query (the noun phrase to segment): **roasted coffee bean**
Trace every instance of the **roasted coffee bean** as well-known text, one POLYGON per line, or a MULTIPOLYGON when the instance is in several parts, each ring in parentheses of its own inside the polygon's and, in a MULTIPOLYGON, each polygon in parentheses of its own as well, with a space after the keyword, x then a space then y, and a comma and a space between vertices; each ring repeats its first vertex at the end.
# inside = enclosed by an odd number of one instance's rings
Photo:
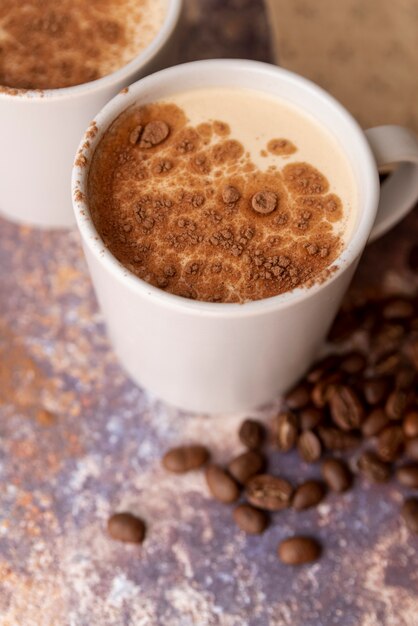
POLYGON ((413 272, 417 272, 418 270, 418 244, 412 246, 409 252, 408 257, 408 263, 409 267, 413 272))
POLYGON ((411 318, 414 314, 414 307, 413 303, 409 300, 404 298, 394 298, 389 301, 383 308, 382 313, 383 317, 388 320, 398 320, 411 318))
POLYGON ((391 462, 396 460, 401 455, 404 444, 404 436, 401 426, 395 425, 387 425, 381 432, 378 437, 377 444, 377 451, 380 458, 384 461, 391 462))
POLYGON ((389 423, 389 419, 384 410, 380 408, 376 408, 368 414, 361 426, 361 430, 364 437, 373 437, 379 434, 389 423))
POLYGON ((269 519, 265 511, 260 510, 248 504, 240 504, 234 509, 233 516, 235 522, 240 529, 249 534, 261 534, 268 527, 269 519))
POLYGON ((332 390, 333 386, 339 382, 341 378, 341 373, 337 372, 322 379, 315 384, 312 390, 311 395, 311 400, 315 407, 321 408, 325 407, 329 400, 330 391, 332 390))
POLYGON ((128 512, 121 512, 112 515, 108 520, 107 527, 109 535, 114 539, 124 542, 141 543, 143 542, 145 535, 146 528, 143 520, 128 512))
POLYGON ((385 355, 397 352, 400 342, 405 334, 405 329, 401 324, 391 323, 385 323, 379 328, 377 332, 372 335, 371 358, 375 362, 385 355))
POLYGON ((321 547, 317 540, 310 537, 302 536, 294 536, 281 542, 278 547, 278 555, 280 559, 284 564, 293 565, 299 565, 311 562, 317 560, 321 554, 321 547))
POLYGON ((389 464, 381 460, 374 452, 369 451, 363 453, 359 459, 358 464, 360 471, 364 474, 366 478, 373 482, 386 482, 389 480, 391 472, 391 468, 389 464))
POLYGON ((213 497, 223 503, 230 503, 234 502, 238 499, 240 492, 239 486, 233 478, 222 468, 213 464, 208 466, 207 467, 205 473, 206 480, 210 492, 213 497))
POLYGON ((265 458, 259 451, 253 450, 249 450, 241 454, 228 463, 228 470, 231 476, 241 484, 245 484, 248 480, 251 477, 262 472, 265 468, 265 458))
POLYGON ((407 357, 418 373, 418 335, 410 338, 404 346, 404 351, 407 357))
POLYGON ((345 432, 333 427, 318 426, 318 432, 321 440, 325 448, 332 451, 344 451, 358 446, 361 441, 360 436, 354 432, 345 432))
POLYGON ((347 431, 359 428, 364 418, 364 408, 357 394, 349 387, 345 385, 334 385, 329 396, 329 404, 331 416, 333 420, 342 430, 347 431))
POLYGON ((403 430, 406 437, 411 438, 418 437, 418 410, 412 410, 407 413, 404 418, 403 423, 403 430))
POLYGON ((413 488, 418 488, 418 463, 408 463, 397 468, 395 475, 399 483, 406 487, 413 488))
POLYGON ((373 378, 367 379, 362 382, 362 390, 365 398, 368 404, 374 406, 383 402, 387 397, 389 393, 390 387, 389 379, 381 377, 382 378, 373 378))
POLYGON ((303 430, 309 430, 313 429, 317 426, 323 421, 324 417, 324 411, 312 406, 311 407, 307 407, 300 411, 299 416, 300 428, 303 430))
POLYGON ((406 409, 410 400, 409 395, 406 391, 402 390, 395 390, 390 393, 387 399, 385 406, 386 413, 391 420, 400 420, 404 415, 406 409))
POLYGON ((239 431, 239 438, 244 446, 250 449, 257 449, 261 447, 265 438, 265 429, 262 423, 256 420, 252 419, 246 419, 241 425, 239 431))
POLYGON ((308 480, 297 487, 293 495, 292 502, 293 509, 302 510, 315 506, 321 502, 325 496, 326 492, 325 486, 321 481, 315 480, 308 480))
POLYGON ((298 439, 297 446, 298 452, 301 458, 308 463, 312 463, 316 461, 320 458, 322 449, 321 442, 317 435, 311 430, 307 430, 302 432, 298 439))
POLYGON ((382 355, 375 361, 374 366, 374 373, 380 376, 385 376, 395 374, 395 373, 401 365, 402 359, 401 355, 397 351, 391 353, 382 355))
POLYGON ((343 356, 340 365, 340 369, 344 372, 351 375, 357 374, 363 371, 366 367, 367 363, 366 359, 362 353, 356 352, 352 352, 343 356))
POLYGON ((339 358, 335 355, 330 355, 321 360, 314 364, 314 365, 306 377, 307 381, 311 383, 317 383, 321 379, 325 377, 328 372, 335 370, 339 363, 339 358))
POLYGON ((405 443, 405 453, 406 457, 412 460, 417 460, 418 462, 418 437, 414 437, 414 438, 407 439, 405 443))
POLYGON ((368 302, 363 306, 355 309, 355 315, 358 321, 357 329, 368 332, 369 334, 373 332, 376 327, 377 323, 380 319, 379 308, 372 303, 368 302))
POLYGON ((306 383, 301 383, 287 393, 285 397, 285 402, 289 409, 300 409, 304 407, 309 403, 310 399, 310 386, 306 383))
POLYGON ((323 461, 321 468, 322 475, 328 487, 333 491, 341 493, 347 491, 351 486, 353 482, 353 476, 351 471, 348 466, 343 460, 334 458, 328 458, 323 461))
POLYGON ((296 416, 292 412, 288 411, 279 414, 275 421, 275 439, 278 447, 282 452, 286 452, 292 449, 295 445, 297 441, 298 432, 296 416))
POLYGON ((404 366, 396 374, 395 381, 395 385, 396 389, 401 389, 406 391, 411 389, 416 386, 416 374, 414 370, 410 367, 404 366))
POLYGON ((162 462, 165 469, 174 473, 183 473, 202 467, 208 460, 210 455, 206 447, 199 445, 186 445, 173 448, 167 451, 163 457, 162 462))
POLYGON ((406 499, 401 509, 401 514, 404 521, 409 530, 415 533, 418 533, 418 498, 411 497, 406 499))
POLYGON ((293 490, 291 484, 287 481, 281 478, 265 474, 255 476, 249 480, 246 486, 246 496, 248 501, 254 506, 263 509, 274 511, 283 509, 289 506, 293 490))

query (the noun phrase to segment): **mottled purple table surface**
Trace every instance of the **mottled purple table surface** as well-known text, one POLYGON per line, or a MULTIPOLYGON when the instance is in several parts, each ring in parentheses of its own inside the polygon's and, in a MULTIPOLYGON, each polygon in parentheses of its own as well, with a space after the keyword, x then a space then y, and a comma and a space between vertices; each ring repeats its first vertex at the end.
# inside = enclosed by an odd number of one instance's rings
MULTIPOLYGON (((220 463, 241 450, 235 430, 242 416, 216 419, 179 413, 131 383, 120 368, 107 340, 76 232, 42 232, 0 221, 0 626, 154 626, 268 626, 418 626, 418 538, 408 534, 397 513, 403 496, 394 483, 371 487, 359 479, 354 490, 341 497, 329 496, 317 509, 301 514, 291 510, 278 514, 263 537, 246 537, 231 522, 231 509, 210 500, 201 472, 177 478, 162 471, 159 459, 166 448, 179 442, 200 440, 207 443, 220 463), (313 565, 292 570, 280 564, 275 554, 279 540, 296 532, 313 533, 325 542, 323 558, 313 565), (143 546, 124 545, 109 539, 104 530, 109 513, 127 508, 148 520, 148 535, 143 546)), ((266 20, 260 2, 189 1, 187 5, 188 33, 184 40, 183 59, 217 56, 244 56, 269 60, 266 20)), ((408 249, 418 238, 418 214, 416 210, 392 232, 367 249, 348 298, 359 299, 378 291, 410 293, 418 288, 418 278, 407 269, 405 259, 408 249)), ((292 455, 274 457, 273 468, 296 481, 319 473, 292 455)), ((279 401, 259 414, 269 419, 279 407, 279 401)))

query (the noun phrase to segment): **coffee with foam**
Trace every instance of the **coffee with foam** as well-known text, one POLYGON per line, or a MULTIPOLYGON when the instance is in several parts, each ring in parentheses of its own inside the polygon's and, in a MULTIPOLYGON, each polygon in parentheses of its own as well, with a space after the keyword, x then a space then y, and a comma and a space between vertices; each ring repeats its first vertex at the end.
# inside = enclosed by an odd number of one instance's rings
POLYGON ((53 89, 85 83, 111 73, 125 65, 150 44, 162 26, 165 16, 167 2, 160 0, 27 0, 20 2, 14 0, 2 0, 0 7, 0 85, 4 87, 27 89, 53 89))
POLYGON ((199 300, 217 302, 242 302, 270 297, 325 279, 335 267, 335 261, 350 237, 355 223, 356 205, 354 178, 347 160, 334 138, 309 115, 282 100, 253 90, 209 88, 182 92, 164 100, 132 108, 122 114, 106 132, 94 154, 89 175, 88 202, 97 230, 110 250, 121 263, 140 278, 170 293, 199 300))

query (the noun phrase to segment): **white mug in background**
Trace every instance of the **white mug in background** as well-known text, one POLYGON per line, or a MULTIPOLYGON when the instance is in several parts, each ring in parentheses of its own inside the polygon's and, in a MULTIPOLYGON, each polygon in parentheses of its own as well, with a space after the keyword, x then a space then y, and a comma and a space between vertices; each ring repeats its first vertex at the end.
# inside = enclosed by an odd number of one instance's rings
POLYGON ((139 81, 130 87, 128 93, 117 95, 96 117, 98 132, 88 147, 84 136, 79 149, 86 166, 74 165, 72 184, 74 209, 93 282, 112 342, 122 364, 134 380, 168 402, 187 410, 211 413, 230 412, 253 409, 272 400, 294 383, 309 367, 326 335, 368 240, 384 233, 410 209, 418 197, 418 139, 402 127, 384 126, 363 132, 351 115, 327 93, 306 79, 275 66, 246 60, 210 60, 190 63, 164 70, 139 81), (87 187, 89 168, 94 151, 104 133, 119 114, 134 103, 142 104, 164 98, 181 91, 215 86, 251 89, 277 96, 310 114, 323 127, 332 133, 348 160, 355 178, 358 208, 356 225, 350 239, 335 264, 339 267, 325 282, 265 299, 241 304, 199 302, 172 295, 150 285, 129 272, 105 247, 96 230, 89 213, 87 187), (378 165, 399 164, 383 186, 379 199, 378 165))
POLYGON ((91 82, 64 88, 40 90, 26 90, 0 89, 0 214, 11 220, 41 227, 68 227, 74 225, 74 214, 72 210, 69 180, 75 151, 81 135, 92 118, 102 106, 120 90, 134 80, 173 63, 182 5, 182 0, 167 0, 166 16, 162 26, 149 46, 134 58, 131 62, 114 72, 91 82))

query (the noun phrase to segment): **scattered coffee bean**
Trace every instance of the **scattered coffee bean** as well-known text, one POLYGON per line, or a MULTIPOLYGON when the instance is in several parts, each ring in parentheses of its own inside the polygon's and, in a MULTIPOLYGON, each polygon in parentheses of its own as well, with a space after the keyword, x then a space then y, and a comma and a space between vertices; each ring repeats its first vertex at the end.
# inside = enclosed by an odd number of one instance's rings
POLYGON ((216 465, 212 464, 207 467, 205 473, 206 480, 211 494, 214 498, 226 504, 234 502, 238 499, 240 492, 239 487, 235 480, 223 469, 216 465))
POLYGON ((403 430, 406 437, 411 438, 418 437, 418 410, 414 410, 408 412, 405 416, 403 422, 403 430))
POLYGON ((321 502, 325 496, 326 490, 324 485, 321 481, 315 480, 308 480, 297 487, 293 495, 292 502, 293 509, 302 510, 315 506, 321 502))
POLYGON ((377 451, 380 458, 384 461, 391 462, 396 460, 402 453, 404 442, 404 437, 402 428, 397 425, 389 425, 384 428, 378 436, 377 447, 377 451))
POLYGON ((303 536, 295 536, 282 541, 279 545, 278 550, 278 555, 280 559, 284 564, 293 565, 299 565, 311 562, 317 560, 321 554, 321 546, 315 539, 303 536))
POLYGON ((329 402, 331 417, 338 427, 345 431, 348 431, 359 428, 364 418, 364 408, 359 398, 353 389, 345 385, 333 385, 329 395, 329 402))
POLYGON ((363 381, 362 389, 365 398, 368 404, 373 406, 382 403, 386 399, 389 392, 390 386, 389 382, 387 378, 370 378, 363 381))
POLYGON ((398 420, 402 419, 409 402, 409 397, 408 393, 401 389, 392 391, 388 397, 385 405, 385 409, 386 413, 391 420, 398 420))
MULTIPOLYGON (((405 345, 404 348, 405 353, 417 372, 418 372, 418 335, 413 335, 415 336, 411 337, 405 345)), ((415 319, 416 327, 416 331, 418 331, 418 318, 415 319)))
POLYGON ((418 533, 418 498, 411 497, 406 499, 401 509, 401 514, 404 521, 409 530, 415 533, 418 533))
POLYGON ((380 408, 376 408, 368 415, 364 421, 361 426, 361 430, 364 437, 373 437, 379 434, 385 427, 389 423, 389 419, 384 410, 380 408))
POLYGON ((353 476, 351 471, 348 466, 343 460, 334 458, 328 458, 323 461, 321 469, 322 475, 328 487, 333 491, 340 493, 347 491, 352 486, 353 480, 353 476))
POLYGON ((141 543, 143 542, 145 535, 145 524, 143 520, 128 512, 121 512, 112 515, 108 520, 107 527, 109 535, 114 539, 124 542, 141 543))
POLYGON ((414 437, 414 438, 407 439, 405 443, 405 453, 406 457, 412 460, 417 460, 418 462, 418 437, 414 437))
POLYGON ((341 377, 337 372, 318 381, 314 386, 311 393, 311 398, 313 403, 315 407, 320 408, 324 408, 329 400, 330 393, 334 384, 336 384, 340 381, 341 377))
MULTIPOLYGON (((274 436, 280 450, 289 451, 296 445, 301 458, 308 462, 318 461, 323 447, 327 450, 348 451, 365 439, 376 437, 376 452, 366 451, 359 456, 358 469, 372 482, 385 482, 389 480, 392 470, 391 463, 403 456, 410 461, 399 465, 395 472, 397 480, 405 488, 418 489, 418 331, 417 300, 393 298, 381 303, 346 313, 351 334, 358 330, 366 334, 370 349, 367 355, 354 351, 340 356, 332 355, 315 364, 307 376, 286 395, 286 411, 279 414, 274 421, 274 436)), ((339 458, 327 458, 321 464, 323 481, 311 479, 300 484, 294 492, 291 484, 282 478, 260 473, 265 470, 265 457, 259 451, 265 437, 265 427, 255 419, 247 419, 241 425, 238 436, 248 450, 231 460, 226 470, 214 464, 206 467, 205 475, 211 494, 222 503, 233 503, 239 498, 241 485, 245 485, 245 494, 248 501, 235 507, 233 517, 238 527, 249 534, 261 534, 270 522, 266 511, 277 511, 291 506, 296 510, 303 510, 317 505, 324 498, 327 487, 337 493, 345 492, 353 484, 353 475, 347 463, 339 458)), ((171 472, 180 473, 201 467, 209 460, 209 451, 202 444, 172 448, 164 456, 162 463, 171 472)), ((283 562, 295 565, 312 561, 320 556, 321 545, 311 537, 296 536, 283 541, 278 548, 278 555, 283 562)), ((122 541, 142 542, 145 534, 145 523, 129 513, 121 512, 108 519, 108 531, 111 536, 122 541)), ((408 498, 400 511, 407 526, 418 534, 418 498, 408 498)), ((224 188, 223 200, 229 204, 236 202, 230 188, 224 188)))
POLYGON ((162 459, 162 463, 165 469, 174 473, 183 473, 202 467, 208 460, 210 455, 206 447, 199 445, 186 445, 173 448, 167 451, 162 459))
POLYGON ((265 468, 266 463, 265 458, 259 451, 253 450, 249 450, 241 454, 228 463, 228 470, 231 476, 237 481, 242 484, 244 484, 253 476, 262 472, 265 468))
POLYGON ((308 463, 312 463, 316 461, 320 458, 321 454, 322 448, 320 440, 316 434, 313 431, 307 430, 302 432, 298 439, 297 446, 298 451, 301 458, 308 463))
POLYGON ((387 322, 381 326, 371 338, 372 346, 370 357, 372 361, 376 362, 382 357, 397 353, 400 343, 406 332, 404 327, 400 324, 387 322))
POLYGON ((246 496, 249 502, 254 506, 263 509, 274 511, 280 510, 289 507, 293 489, 290 483, 284 479, 266 474, 255 476, 249 480, 246 486, 246 496))
POLYGON ((234 509, 233 516, 235 522, 240 529, 249 534, 261 534, 268 527, 269 519, 265 511, 260 510, 248 504, 240 504, 234 509))
POLYGON ((395 320, 408 319, 414 315, 414 307, 411 301, 403 298, 394 298, 387 303, 383 308, 382 313, 383 317, 388 320, 395 320))
POLYGON ((418 244, 416 244, 410 249, 408 257, 408 263, 409 267, 413 272, 417 272, 418 270, 418 244))
POLYGON ((275 439, 278 447, 282 452, 286 452, 292 449, 296 443, 298 434, 297 421, 296 417, 291 411, 279 413, 275 421, 275 439))
POLYGON ((399 483, 406 487, 413 488, 418 488, 418 463, 410 463, 398 467, 395 474, 397 479, 399 483))
POLYGON ((259 421, 252 419, 246 419, 241 425, 239 431, 239 438, 243 445, 250 449, 257 449, 261 447, 263 443, 265 436, 265 430, 263 425, 259 421))
POLYGON ((301 409, 305 407, 310 401, 310 386, 304 383, 301 383, 295 387, 289 392, 285 395, 285 401, 288 408, 292 410, 301 409))
POLYGON ((381 460, 374 452, 369 451, 364 453, 359 457, 358 466, 360 470, 365 476, 368 479, 373 482, 386 482, 389 480, 391 472, 391 468, 389 464, 381 460))
POLYGON ((355 447, 359 445, 361 441, 360 436, 354 432, 345 432, 333 427, 318 426, 318 433, 325 448, 332 451, 344 451, 355 447))
POLYGON ((395 321, 388 321, 382 322, 380 318, 379 318, 376 330, 370 336, 370 348, 369 357, 371 365, 386 357, 389 357, 397 354, 400 343, 404 336, 406 331, 403 325, 395 321))
POLYGON ((395 379, 395 385, 396 389, 401 389, 405 391, 411 390, 412 388, 416 386, 416 374, 412 368, 408 367, 401 367, 396 374, 395 379))
POLYGON ((340 366, 343 372, 351 375, 360 373, 366 368, 367 362, 365 356, 358 352, 352 352, 343 356, 341 361, 340 366))
POLYGON ((299 415, 299 419, 300 425, 301 430, 311 430, 315 428, 323 421, 324 417, 324 411, 319 409, 315 407, 309 406, 300 411, 299 415))
POLYGON ((261 191, 254 194, 251 201, 251 205, 254 210, 258 213, 263 214, 268 214, 274 211, 278 203, 278 198, 276 193, 268 191, 261 191))
POLYGON ((374 365, 374 370, 375 374, 382 376, 394 374, 400 366, 401 362, 401 356, 396 352, 390 354, 386 354, 382 356, 377 359, 374 365))
POLYGON ((314 365, 306 377, 307 381, 311 383, 316 383, 326 376, 327 373, 336 369, 339 363, 339 358, 335 355, 330 355, 319 361, 314 365))

